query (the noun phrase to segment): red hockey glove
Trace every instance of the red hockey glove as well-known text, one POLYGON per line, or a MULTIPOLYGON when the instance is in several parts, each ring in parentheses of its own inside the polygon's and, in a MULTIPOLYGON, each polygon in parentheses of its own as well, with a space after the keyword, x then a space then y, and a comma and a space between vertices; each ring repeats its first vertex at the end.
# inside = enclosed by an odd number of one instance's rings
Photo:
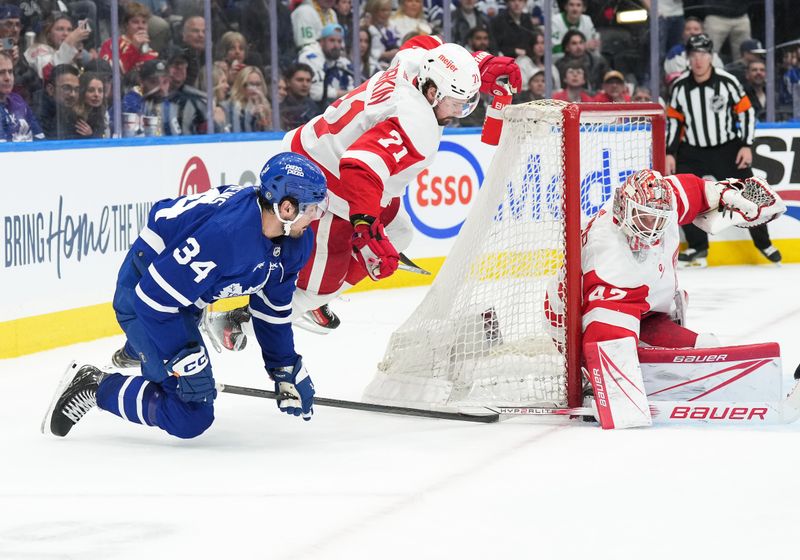
POLYGON ((386 235, 382 224, 370 216, 355 216, 350 219, 353 221, 354 231, 352 238, 352 244, 357 258, 364 267, 371 278, 376 281, 388 277, 397 270, 399 261, 399 254, 386 235))
POLYGON ((484 51, 480 51, 473 54, 474 57, 479 66, 482 82, 480 89, 481 93, 490 94, 494 96, 508 95, 508 91, 500 79, 507 78, 512 94, 521 91, 522 83, 520 69, 513 58, 502 56, 494 56, 484 51))

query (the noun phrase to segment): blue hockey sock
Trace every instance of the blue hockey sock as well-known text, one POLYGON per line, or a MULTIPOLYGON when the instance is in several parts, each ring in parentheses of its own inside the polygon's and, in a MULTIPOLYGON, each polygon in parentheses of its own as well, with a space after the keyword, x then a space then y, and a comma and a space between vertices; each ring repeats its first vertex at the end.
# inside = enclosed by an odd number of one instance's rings
POLYGON ((157 404, 163 394, 159 386, 140 376, 126 376, 116 373, 105 377, 100 384, 97 391, 97 401, 98 407, 132 422, 151 426, 156 425, 156 416, 157 404))

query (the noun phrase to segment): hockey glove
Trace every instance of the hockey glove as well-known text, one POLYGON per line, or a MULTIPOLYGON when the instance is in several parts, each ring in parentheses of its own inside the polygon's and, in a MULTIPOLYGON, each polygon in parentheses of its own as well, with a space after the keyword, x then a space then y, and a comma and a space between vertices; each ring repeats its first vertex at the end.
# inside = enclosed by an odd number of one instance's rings
POLYGON ((216 397, 217 392, 215 386, 210 361, 203 346, 191 346, 183 349, 166 364, 169 373, 177 378, 177 393, 180 399, 185 402, 193 402, 211 404, 216 397))
POLYGON ((275 383, 275 391, 278 395, 277 403, 280 410, 294 416, 302 416, 304 420, 309 421, 313 414, 313 400, 315 392, 312 380, 302 362, 302 357, 298 356, 295 366, 288 366, 280 368, 272 368, 268 370, 270 377, 275 383))
POLYGON ((781 199, 768 183, 762 179, 755 177, 743 179, 729 179, 717 182, 706 181, 706 198, 713 211, 715 202, 719 212, 730 217, 731 224, 740 227, 751 227, 765 223, 774 219, 787 210, 781 199))
POLYGON ((382 224, 373 217, 364 215, 350 217, 354 227, 352 243, 357 259, 365 268, 370 277, 375 281, 388 277, 397 270, 399 262, 399 254, 386 235, 382 224))
POLYGON ((522 83, 520 70, 514 58, 502 56, 495 56, 483 51, 472 54, 478 64, 482 82, 480 89, 480 93, 490 94, 494 96, 500 96, 521 91, 522 83), (506 86, 504 78, 507 79, 508 89, 506 86))

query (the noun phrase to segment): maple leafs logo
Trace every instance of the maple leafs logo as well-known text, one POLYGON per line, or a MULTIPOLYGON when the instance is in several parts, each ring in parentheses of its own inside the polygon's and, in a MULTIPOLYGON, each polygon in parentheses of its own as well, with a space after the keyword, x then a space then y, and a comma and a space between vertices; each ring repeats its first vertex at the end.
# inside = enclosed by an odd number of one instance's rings
POLYGON ((234 283, 223 288, 218 295, 217 298, 221 299, 236 296, 243 295, 243 290, 241 284, 237 283, 234 283))

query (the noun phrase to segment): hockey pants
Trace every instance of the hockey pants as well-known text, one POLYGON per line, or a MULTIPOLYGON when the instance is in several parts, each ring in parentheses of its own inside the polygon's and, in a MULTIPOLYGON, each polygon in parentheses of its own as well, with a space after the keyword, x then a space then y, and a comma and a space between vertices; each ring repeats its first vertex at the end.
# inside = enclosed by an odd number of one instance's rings
MULTIPOLYGON (((124 260, 119 273, 113 304, 117 319, 127 337, 126 352, 141 359, 142 376, 127 376, 117 373, 105 377, 99 386, 97 393, 98 407, 117 415, 131 422, 158 427, 179 438, 191 438, 200 435, 214 422, 213 404, 190 403, 183 402, 177 395, 177 378, 168 375, 154 343, 146 329, 134 313, 135 288, 142 274, 149 264, 144 252, 136 249, 135 244, 124 260)), ((202 338, 198 328, 199 314, 181 308, 180 312, 188 336, 202 344, 202 338)))
MULTIPOLYGON (((367 277, 367 271, 354 255, 351 241, 353 230, 350 221, 327 212, 323 218, 311 224, 315 237, 311 257, 298 275, 297 288, 293 298, 293 319, 309 310, 315 309, 332 300, 340 293, 367 277)), ((413 235, 413 229, 408 216, 402 208, 400 198, 394 198, 387 207, 383 208, 379 219, 384 226, 386 235, 399 253, 409 246, 413 235)))

